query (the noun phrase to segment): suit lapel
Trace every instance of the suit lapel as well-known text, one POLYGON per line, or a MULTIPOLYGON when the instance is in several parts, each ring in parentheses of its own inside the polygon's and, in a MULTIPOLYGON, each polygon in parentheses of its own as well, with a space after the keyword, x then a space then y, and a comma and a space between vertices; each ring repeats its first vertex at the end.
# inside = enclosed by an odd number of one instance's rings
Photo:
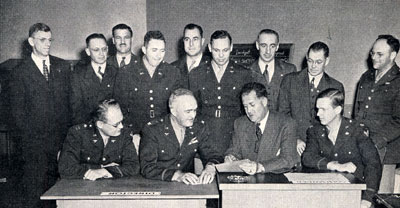
POLYGON ((306 102, 302 105, 300 106, 304 106, 303 109, 304 110, 308 112, 311 111, 308 109, 311 109, 310 96, 311 98, 310 91, 310 87, 309 80, 308 71, 307 69, 303 69, 303 70, 301 73, 302 76, 300 78, 301 83, 300 86, 302 86, 297 90, 300 90, 300 96, 302 93, 304 97, 306 102), (304 89, 299 89, 302 87, 306 88, 304 89))
MULTIPOLYGON (((399 66, 395 65, 382 77, 381 78, 376 84, 377 85, 381 85, 390 84, 390 82, 398 76, 399 76, 400 72, 398 67, 399 66)), ((375 74, 373 75, 374 79, 375 79, 375 74)))
MULTIPOLYGON (((262 137, 262 139, 260 145, 259 153, 258 155, 262 156, 266 154, 262 153, 265 148, 261 148, 264 147, 273 147, 275 142, 275 137, 276 139, 279 128, 276 124, 275 120, 276 120, 275 114, 270 111, 266 124, 262 137)), ((262 159, 260 158, 259 158, 257 159, 262 159)))
POLYGON ((166 116, 165 119, 166 121, 164 123, 163 133, 165 137, 168 141, 171 144, 178 149, 180 148, 180 145, 176 134, 172 126, 171 121, 169 116, 166 116))
POLYGON ((91 64, 88 64, 86 68, 85 77, 85 78, 84 84, 86 84, 88 88, 93 88, 93 86, 97 87, 97 89, 100 85, 100 81, 98 77, 97 77, 91 64))
POLYGON ((346 142, 346 140, 348 140, 350 135, 348 131, 349 126, 349 122, 344 118, 343 118, 340 125, 338 133, 335 144, 335 149, 340 149, 344 144, 348 144, 346 142))
POLYGON ((29 73, 32 75, 30 76, 33 80, 33 84, 34 83, 40 84, 43 89, 48 89, 48 83, 45 78, 44 76, 39 69, 31 57, 30 56, 27 60, 27 66, 29 66, 29 73))

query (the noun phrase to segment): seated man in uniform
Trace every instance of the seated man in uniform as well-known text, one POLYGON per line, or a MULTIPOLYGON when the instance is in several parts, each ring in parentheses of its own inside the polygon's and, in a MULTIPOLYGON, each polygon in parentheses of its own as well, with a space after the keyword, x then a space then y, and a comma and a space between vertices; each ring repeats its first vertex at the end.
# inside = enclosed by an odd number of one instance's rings
POLYGON ((307 144, 303 156, 303 164, 308 167, 325 170, 332 170, 352 173, 358 178, 365 181, 367 185, 367 189, 362 195, 361 207, 370 207, 372 198, 378 189, 381 176, 381 168, 380 159, 377 150, 369 136, 368 131, 361 127, 359 123, 353 120, 348 119, 342 116, 344 101, 344 94, 336 89, 330 88, 320 93, 317 97, 316 106, 318 110, 317 115, 321 123, 310 127, 307 131, 307 144))
POLYGON ((102 101, 94 112, 92 122, 81 124, 71 127, 65 141, 61 154, 59 162, 59 169, 61 178, 81 178, 91 180, 95 180, 101 178, 116 178, 135 175, 139 173, 139 162, 137 154, 128 131, 124 131, 122 123, 123 117, 119 104, 114 99, 102 101))
POLYGON ((274 111, 269 111, 268 106, 267 91, 264 85, 256 82, 244 84, 240 94, 245 111, 247 116, 243 116, 235 120, 234 127, 233 143, 226 153, 225 162, 230 162, 238 160, 243 160, 239 167, 248 174, 252 174, 268 172, 279 173, 285 172, 291 169, 299 159, 296 150, 296 122, 288 116, 274 111))
POLYGON ((169 101, 170 114, 150 122, 146 125, 142 131, 142 138, 140 144, 140 162, 142 175, 147 178, 168 181, 176 181, 191 185, 211 183, 214 179, 215 175, 215 169, 214 165, 223 161, 223 157, 215 149, 209 141, 209 131, 204 122, 196 119, 197 102, 191 91, 181 88, 172 92, 169 101), (200 176, 194 175, 194 156, 199 153, 205 167, 200 176))

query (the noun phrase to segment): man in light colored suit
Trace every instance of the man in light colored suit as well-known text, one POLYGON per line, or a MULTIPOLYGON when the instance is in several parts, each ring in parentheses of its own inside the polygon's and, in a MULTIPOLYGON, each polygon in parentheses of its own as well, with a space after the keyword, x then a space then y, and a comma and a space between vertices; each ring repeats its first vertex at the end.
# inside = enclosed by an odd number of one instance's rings
POLYGON ((243 116, 235 120, 234 127, 233 143, 226 153, 225 162, 230 162, 238 160, 244 160, 239 167, 248 174, 262 173, 267 172, 280 173, 285 172, 291 169, 299 159, 296 150, 296 124, 294 120, 283 114, 271 111, 269 111, 268 106, 267 91, 264 85, 256 82, 245 84, 240 93, 245 111, 247 116, 243 116))

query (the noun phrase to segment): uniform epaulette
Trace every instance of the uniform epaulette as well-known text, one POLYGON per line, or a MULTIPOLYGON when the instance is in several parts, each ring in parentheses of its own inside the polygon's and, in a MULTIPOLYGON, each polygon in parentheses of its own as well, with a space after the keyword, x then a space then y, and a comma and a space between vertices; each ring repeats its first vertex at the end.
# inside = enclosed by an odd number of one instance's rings
POLYGON ((83 124, 79 124, 72 127, 76 130, 85 129, 89 127, 92 127, 92 124, 86 123, 81 123, 83 124))
POLYGON ((161 119, 156 119, 151 121, 146 124, 149 126, 154 125, 159 123, 163 123, 164 122, 164 118, 159 118, 161 119))

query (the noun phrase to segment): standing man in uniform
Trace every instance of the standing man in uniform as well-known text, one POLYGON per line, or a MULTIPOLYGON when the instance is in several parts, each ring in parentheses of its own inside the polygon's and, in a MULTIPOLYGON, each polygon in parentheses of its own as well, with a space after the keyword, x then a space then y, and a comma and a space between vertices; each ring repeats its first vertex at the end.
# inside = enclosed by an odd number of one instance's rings
MULTIPOLYGON (((186 25, 183 32, 183 41, 184 45, 185 55, 176 61, 171 64, 180 69, 182 75, 185 82, 189 81, 188 76, 191 71, 199 66, 210 62, 210 58, 204 55, 203 54, 203 48, 205 40, 203 36, 203 30, 201 26, 191 23, 186 25)), ((189 87, 190 83, 188 83, 189 87)))
POLYGON ((228 148, 232 137, 234 120, 244 114, 241 110, 241 104, 239 94, 243 85, 252 81, 251 71, 229 60, 233 45, 231 35, 226 31, 222 30, 218 30, 211 35, 209 49, 212 54, 212 61, 206 64, 199 66, 196 70, 189 74, 189 78, 190 88, 194 93, 199 103, 199 113, 209 122, 211 134, 212 142, 223 155, 228 148))
POLYGON ((13 117, 16 129, 22 138, 21 143, 22 156, 24 161, 22 185, 24 185, 23 202, 24 207, 55 207, 54 201, 40 201, 40 196, 53 185, 54 185, 58 177, 57 164, 57 155, 62 146, 63 141, 67 133, 70 123, 69 100, 68 98, 70 82, 70 68, 68 63, 63 60, 53 56, 49 55, 52 40, 52 32, 47 24, 37 23, 30 27, 28 41, 32 48, 32 54, 13 70, 11 74, 10 87, 10 103, 13 117))
POLYGON ((289 115, 296 120, 298 125, 297 132, 298 136, 297 143, 297 150, 299 155, 301 155, 305 148, 306 144, 306 130, 314 123, 318 122, 317 120, 315 108, 315 103, 317 95, 324 90, 330 88, 338 89, 342 92, 344 92, 344 88, 342 84, 330 76, 324 71, 329 62, 329 48, 324 42, 314 42, 309 48, 306 56, 308 68, 298 72, 287 74, 282 80, 280 92, 278 99, 278 110, 289 115))
POLYGON ((163 61, 165 54, 165 39, 163 35, 160 31, 148 31, 144 38, 144 44, 142 48, 143 56, 138 62, 134 62, 132 67, 121 70, 117 77, 114 93, 115 97, 120 103, 124 116, 127 127, 130 128, 133 134, 138 134, 147 122, 155 118, 168 114, 168 97, 173 90, 181 87, 182 83, 181 75, 178 69, 163 61))
POLYGON ((86 54, 91 57, 91 62, 85 66, 77 67, 73 74, 71 85, 72 89, 71 98, 71 104, 73 119, 73 124, 79 124, 87 122, 91 119, 91 114, 95 109, 98 103, 102 100, 111 98, 113 95, 115 77, 117 73, 117 69, 107 63, 108 45, 107 47, 106 39, 103 34, 93 33, 86 38, 86 54))
POLYGON ((173 91, 169 99, 170 114, 149 122, 143 129, 143 137, 140 143, 140 156, 141 172, 144 177, 152 179, 167 181, 176 181, 191 185, 211 183, 214 179, 216 171, 214 165, 222 162, 224 157, 216 151, 216 146, 209 142, 210 131, 204 121, 196 119, 197 102, 192 92, 186 89, 178 89, 173 91), (199 177, 194 174, 194 157, 198 152, 205 167, 199 177))
POLYGON ((132 38, 133 34, 132 30, 128 25, 124 24, 118 24, 112 28, 112 33, 113 37, 112 39, 113 43, 115 46, 117 51, 116 55, 108 57, 108 63, 118 69, 118 68, 121 69, 130 68, 125 70, 132 70, 133 63, 137 63, 137 62, 139 58, 135 55, 133 54, 131 50, 132 42, 132 38))
MULTIPOLYGON (((373 67, 362 75, 359 82, 355 102, 354 117, 366 126, 369 130, 370 136, 377 148, 384 166, 384 171, 393 174, 397 164, 400 164, 400 73, 400 67, 394 62, 399 51, 399 40, 391 35, 379 35, 375 42, 370 53, 370 57, 372 61, 373 67)), ((382 184, 386 183, 390 186, 394 184, 394 181, 387 181, 384 173, 382 180, 382 184)))
POLYGON ((277 32, 273 30, 269 29, 264 29, 259 32, 258 37, 256 43, 256 47, 259 51, 259 57, 250 67, 253 73, 253 77, 256 81, 265 85, 267 89, 268 95, 268 106, 269 110, 276 111, 279 105, 277 104, 280 87, 283 76, 289 73, 297 71, 295 65, 285 62, 274 57, 279 48, 279 36, 277 32))
POLYGON ((329 170, 352 173, 358 178, 367 184, 367 190, 363 191, 362 198, 361 207, 365 208, 369 208, 375 194, 378 190, 382 167, 380 162, 378 153, 371 139, 369 138, 368 131, 355 120, 348 119, 342 116, 344 104, 344 95, 340 90, 329 88, 318 95, 316 103, 320 124, 316 124, 307 130, 307 146, 303 155, 303 164, 309 167, 322 170, 329 170))
POLYGON ((72 178, 94 180, 102 178, 117 178, 135 175, 139 173, 139 162, 136 150, 134 146, 129 132, 123 129, 123 116, 118 103, 113 99, 101 101, 93 113, 93 119, 89 122, 76 125, 71 127, 64 143, 59 162, 59 166, 61 178, 72 178))

